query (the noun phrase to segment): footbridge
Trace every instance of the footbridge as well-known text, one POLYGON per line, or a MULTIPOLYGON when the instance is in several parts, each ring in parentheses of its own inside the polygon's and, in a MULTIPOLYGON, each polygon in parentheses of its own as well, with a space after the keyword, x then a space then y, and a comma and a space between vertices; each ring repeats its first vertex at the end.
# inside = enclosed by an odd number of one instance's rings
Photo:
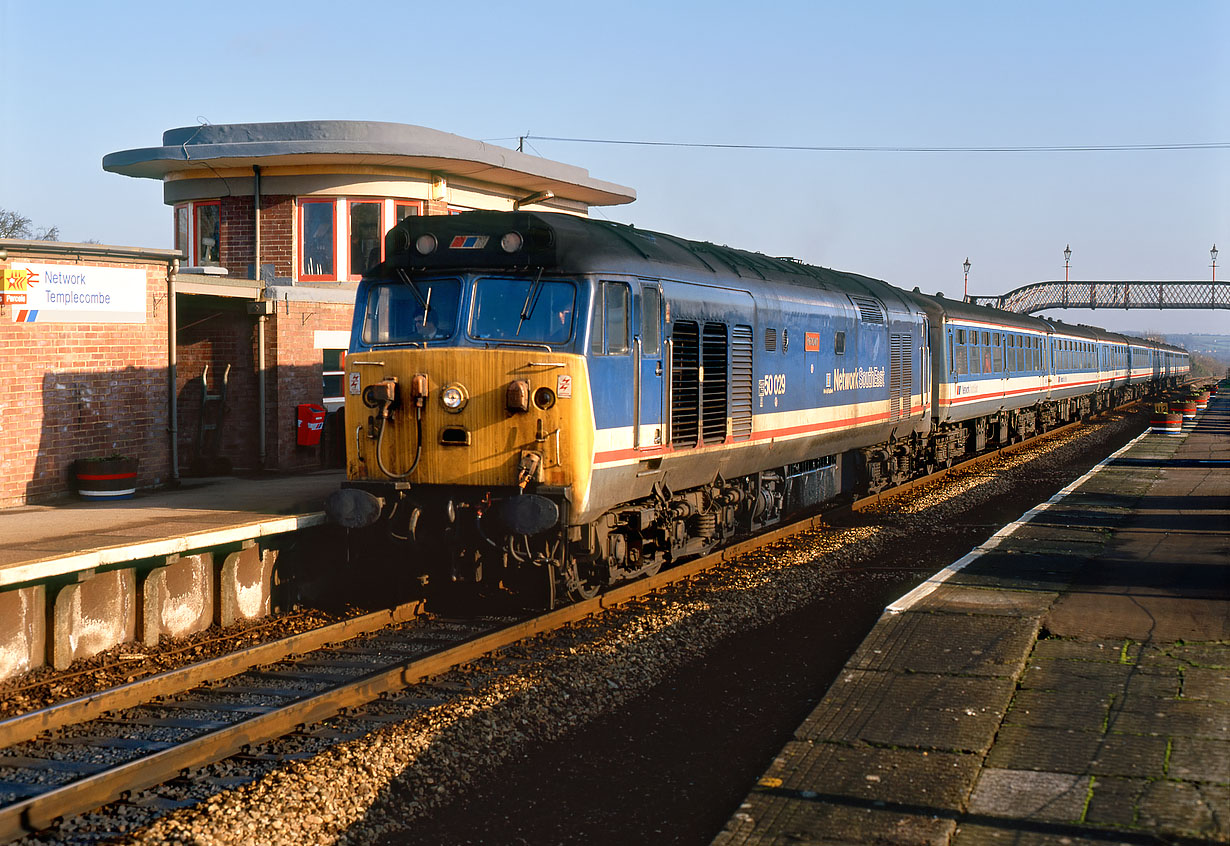
POLYGON ((973 303, 1025 314, 1057 308, 1181 309, 1230 309, 1230 282, 1165 281, 1046 281, 1025 285, 1000 296, 971 296, 966 299, 973 303))

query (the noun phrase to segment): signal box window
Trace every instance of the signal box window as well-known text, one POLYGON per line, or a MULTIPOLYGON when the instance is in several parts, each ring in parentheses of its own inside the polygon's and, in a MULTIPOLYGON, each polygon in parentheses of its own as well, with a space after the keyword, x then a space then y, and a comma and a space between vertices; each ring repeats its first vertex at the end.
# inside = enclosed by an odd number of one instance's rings
POLYGON ((198 266, 220 266, 220 202, 196 204, 196 231, 194 263, 198 266))
POLYGON ((333 200, 301 200, 300 232, 301 236, 301 262, 300 277, 307 279, 335 279, 335 204, 333 200))
POLYGON ((381 220, 382 203, 378 201, 350 201, 349 206, 349 246, 350 276, 355 279, 380 262, 382 233, 381 220))
POLYGON ((184 263, 191 262, 191 254, 189 248, 189 208, 186 204, 175 208, 175 233, 174 248, 184 254, 184 263))
POLYGON ((412 216, 420 216, 422 213, 422 207, 420 202, 398 202, 395 206, 395 219, 394 224, 399 223, 407 217, 412 216))

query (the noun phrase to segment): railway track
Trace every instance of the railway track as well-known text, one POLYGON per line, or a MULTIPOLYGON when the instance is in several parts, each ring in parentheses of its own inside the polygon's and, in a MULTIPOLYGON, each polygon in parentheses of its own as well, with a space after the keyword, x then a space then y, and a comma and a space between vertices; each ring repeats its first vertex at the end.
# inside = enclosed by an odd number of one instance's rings
MULTIPOLYGON (((579 603, 538 616, 461 620, 432 617, 418 603, 354 619, 62 703, 0 722, 0 838, 6 841, 52 826, 55 822, 174 779, 195 768, 241 753, 263 742, 307 730, 302 728, 344 711, 376 707, 367 715, 369 722, 400 720, 441 701, 449 692, 434 689, 428 679, 524 639, 556 629, 688 578, 753 550, 820 525, 824 520, 816 515, 579 603), (412 687, 406 696, 380 701, 382 696, 412 687)), ((949 469, 851 504, 860 510, 942 477, 949 469)), ((1040 442, 1038 438, 969 460, 951 469, 964 468, 1040 442)), ((1069 426, 1049 432, 1044 438, 1073 428, 1069 426)))

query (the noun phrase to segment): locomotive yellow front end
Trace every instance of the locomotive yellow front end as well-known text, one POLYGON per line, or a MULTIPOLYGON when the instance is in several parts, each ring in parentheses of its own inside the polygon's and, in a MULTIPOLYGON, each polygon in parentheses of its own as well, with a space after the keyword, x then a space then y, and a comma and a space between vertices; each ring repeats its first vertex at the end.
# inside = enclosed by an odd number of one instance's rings
POLYGON ((563 491, 587 484, 593 441, 592 413, 589 406, 585 361, 582 356, 531 349, 444 348, 396 349, 352 354, 346 358, 348 393, 345 413, 348 427, 347 458, 348 479, 359 482, 515 488, 519 493, 544 486, 563 491))
POLYGON ((347 483, 325 503, 331 521, 352 530, 350 548, 358 561, 429 584, 456 583, 499 585, 530 578, 553 589, 560 562, 568 560, 569 514, 588 494, 594 454, 595 425, 582 338, 583 281, 555 269, 553 232, 531 216, 474 213, 455 218, 437 217, 403 221, 386 236, 387 260, 364 276, 356 295, 356 312, 345 366, 347 483))
POLYGON ((528 563, 549 568, 563 550, 570 504, 586 496, 592 464, 594 432, 584 357, 532 348, 429 347, 352 353, 346 360, 347 487, 334 496, 335 521, 351 527, 375 526, 393 541, 412 545, 423 554, 413 557, 425 580, 498 583, 528 563))

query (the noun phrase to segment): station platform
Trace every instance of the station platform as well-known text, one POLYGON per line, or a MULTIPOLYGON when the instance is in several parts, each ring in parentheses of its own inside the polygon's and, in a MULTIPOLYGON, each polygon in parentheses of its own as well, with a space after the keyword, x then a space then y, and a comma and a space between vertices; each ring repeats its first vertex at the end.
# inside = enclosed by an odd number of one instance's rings
POLYGON ((715 846, 751 844, 1011 844, 1015 846, 1230 842, 1230 396, 1223 392, 1181 435, 1147 434, 890 607, 715 840, 715 846))
POLYGON ((215 477, 184 480, 180 487, 138 492, 133 498, 114 502, 67 500, 61 503, 0 509, 0 588, 117 563, 160 556, 296 530, 324 523, 323 502, 328 494, 339 487, 345 476, 342 469, 272 476, 215 477))
POLYGON ((271 609, 275 569, 283 546, 295 543, 296 533, 324 524, 323 500, 343 482, 343 471, 331 470, 287 475, 190 479, 177 488, 140 492, 132 499, 113 501, 73 501, 0 510, 0 681, 49 665, 59 670, 123 643, 138 641, 152 647, 164 636, 181 637, 218 625, 227 626, 268 616, 271 609))

